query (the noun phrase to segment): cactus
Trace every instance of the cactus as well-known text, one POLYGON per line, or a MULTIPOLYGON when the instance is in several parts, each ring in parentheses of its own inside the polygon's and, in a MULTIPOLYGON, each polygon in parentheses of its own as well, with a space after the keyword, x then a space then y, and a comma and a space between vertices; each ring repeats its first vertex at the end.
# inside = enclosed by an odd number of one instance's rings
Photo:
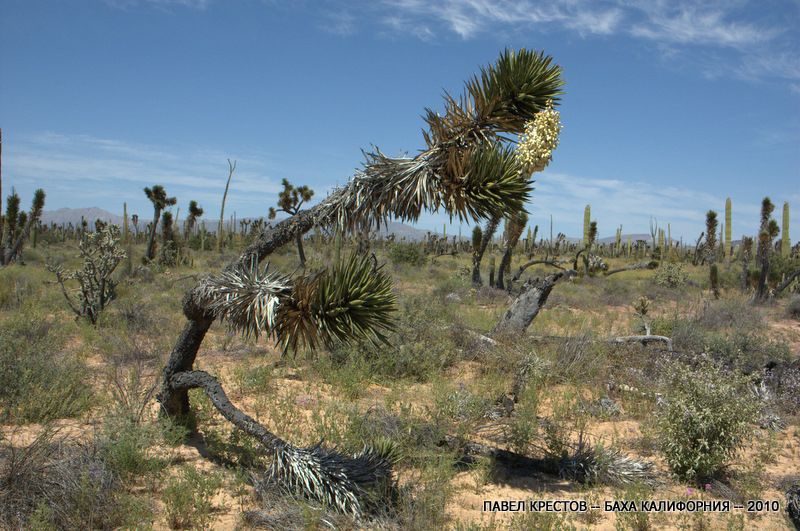
POLYGON ((490 255, 489 264, 489 286, 493 288, 495 287, 495 268, 496 260, 494 255, 490 255))
POLYGON ((591 245, 589 237, 590 228, 591 220, 590 222, 591 214, 591 205, 587 204, 584 211, 583 230, 583 246, 589 246, 591 245))
POLYGON ((79 246, 83 265, 81 270, 66 272, 62 266, 51 262, 47 264, 47 270, 56 275, 57 282, 61 285, 62 292, 71 310, 79 317, 86 317, 92 324, 96 324, 98 317, 115 295, 116 282, 112 279, 112 274, 119 263, 125 258, 126 254, 119 245, 120 236, 118 226, 109 225, 94 233, 83 232, 79 246), (80 285, 77 295, 77 300, 71 295, 65 284, 68 280, 77 280, 80 285))
POLYGON ((597 221, 591 221, 588 228, 587 237, 585 244, 586 248, 591 248, 595 244, 597 236, 598 231, 597 226, 597 221))
POLYGON ((789 203, 785 202, 783 206, 782 226, 781 241, 781 253, 783 257, 788 258, 791 250, 791 244, 789 230, 790 218, 789 203))
POLYGON ((726 264, 729 264, 732 256, 732 203, 730 198, 726 198, 725 213, 724 232, 725 236, 724 241, 724 256, 726 264))
POLYGON ((127 208, 127 204, 125 201, 123 204, 123 226, 122 239, 123 243, 127 244, 129 237, 129 226, 127 208))
POLYGON ((673 242, 671 236, 671 225, 672 224, 668 223, 667 228, 667 245, 668 251, 667 256, 663 257, 666 258, 671 258, 673 254, 673 242))

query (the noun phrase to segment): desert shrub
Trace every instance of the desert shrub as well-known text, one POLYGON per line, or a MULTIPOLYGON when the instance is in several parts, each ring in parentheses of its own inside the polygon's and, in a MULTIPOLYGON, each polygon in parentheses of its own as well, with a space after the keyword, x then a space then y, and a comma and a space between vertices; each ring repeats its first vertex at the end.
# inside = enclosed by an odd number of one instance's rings
POLYGON ((123 417, 111 417, 106 421, 99 446, 108 468, 124 479, 128 479, 157 472, 165 465, 164 460, 154 455, 152 448, 161 440, 160 431, 157 424, 140 424, 123 417))
MULTIPOLYGON (((770 362, 785 361, 790 357, 789 347, 783 342, 771 339, 763 334, 757 325, 745 322, 748 318, 746 309, 742 311, 736 310, 726 315, 727 310, 704 313, 695 318, 672 317, 668 318, 654 318, 652 325, 652 333, 672 337, 675 350, 688 353, 706 353, 716 360, 723 363, 728 367, 735 367, 747 373, 760 369, 770 362), (708 330, 709 325, 733 329, 733 331, 722 331, 708 330)), ((723 309, 731 306, 722 305, 723 309)))
POLYGON ((800 320, 800 295, 793 295, 789 301, 787 305, 787 313, 789 317, 800 320))
POLYGON ((674 262, 664 262, 657 270, 654 277, 654 280, 657 285, 672 288, 683 286, 688 282, 688 274, 683 269, 683 264, 674 262))
POLYGON ((171 479, 165 488, 163 493, 167 522, 172 529, 180 529, 193 527, 202 528, 207 528, 212 520, 212 512, 213 508, 212 499, 222 486, 222 479, 218 474, 201 472, 190 466, 185 466, 179 476, 171 479))
POLYGON ((77 416, 87 409, 91 393, 86 381, 88 373, 85 364, 73 356, 60 351, 64 339, 49 321, 36 314, 22 312, 6 320, 0 328, 0 418, 4 422, 10 421, 15 423, 40 422, 52 419, 77 416))
POLYGON ((13 309, 17 308, 24 302, 31 299, 38 294, 39 289, 34 282, 32 282, 26 270, 18 267, 7 267, 0 270, 0 309, 13 309))
POLYGON ((394 243, 390 246, 388 254, 392 262, 397 265, 402 264, 407 264, 415 266, 419 266, 425 264, 425 256, 419 245, 415 243, 408 243, 400 242, 398 243, 394 243))
POLYGON ((704 307, 702 311, 698 312, 695 319, 696 323, 706 330, 718 330, 724 328, 729 328, 741 331, 757 331, 763 328, 763 318, 761 314, 758 310, 747 304, 743 304, 741 300, 733 299, 724 299, 715 302, 704 307))
POLYGON ((534 386, 526 386, 514 409, 515 414, 510 423, 506 434, 509 446, 515 451, 522 454, 528 454, 531 442, 536 438, 539 426, 539 421, 537 415, 539 410, 540 394, 539 389, 534 386))
POLYGON ((790 352, 788 346, 783 342, 771 340, 757 333, 737 331, 729 335, 722 333, 709 334, 706 338, 706 350, 712 357, 728 366, 737 368, 745 373, 749 373, 762 368, 768 363, 784 361, 790 359, 790 352))
MULTIPOLYGON (((353 376, 362 375, 380 379, 393 379, 404 378, 416 381, 426 381, 434 374, 452 365, 458 359, 458 355, 452 324, 455 319, 452 309, 447 306, 433 303, 429 298, 414 297, 406 300, 401 305, 401 311, 396 322, 396 329, 389 334, 389 345, 376 346, 367 344, 344 345, 334 349, 328 359, 320 362, 318 367, 324 371, 352 370, 353 376)), ((332 377, 327 373, 326 378, 332 377)))
POLYGON ((135 528, 150 521, 152 512, 148 506, 123 490, 119 478, 108 466, 98 446, 92 442, 81 444, 69 444, 53 430, 45 427, 26 447, 14 447, 4 441, 0 446, 0 526, 9 529, 92 529, 135 528))
POLYGON ((683 364, 674 364, 666 368, 665 401, 656 413, 656 423, 659 445, 670 468, 682 479, 703 479, 711 477, 736 453, 751 433, 751 423, 755 420, 758 409, 757 398, 747 389, 751 379, 740 374, 725 371, 720 365, 710 361, 701 361, 696 368, 683 364))

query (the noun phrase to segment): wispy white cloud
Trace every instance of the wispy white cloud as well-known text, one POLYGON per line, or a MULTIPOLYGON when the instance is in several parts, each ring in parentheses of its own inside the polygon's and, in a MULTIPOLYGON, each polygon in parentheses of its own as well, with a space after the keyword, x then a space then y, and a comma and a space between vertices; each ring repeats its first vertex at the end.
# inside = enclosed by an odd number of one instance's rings
POLYGON ((447 0, 439 2, 433 2, 422 0, 402 0, 398 1, 385 1, 384 6, 391 15, 384 18, 383 22, 400 30, 410 24, 397 25, 398 19, 407 21, 423 19, 434 20, 444 23, 447 28, 465 39, 490 30, 499 24, 518 26, 540 26, 543 30, 547 25, 554 24, 575 30, 582 34, 610 34, 616 29, 621 17, 621 10, 615 6, 595 7, 593 4, 581 1, 558 1, 545 4, 521 1, 497 0, 447 0))
MULTIPOLYGON (((780 79, 789 80, 794 88, 800 78, 800 59, 795 26, 800 23, 800 16, 786 5, 787 17, 763 16, 763 6, 757 2, 744 0, 723 0, 711 3, 687 0, 552 0, 546 3, 527 1, 493 0, 445 0, 438 2, 423 0, 385 1, 381 5, 384 12, 380 19, 387 29, 430 41, 452 33, 465 40, 482 34, 505 30, 536 31, 565 30, 586 37, 620 35, 652 43, 666 59, 694 65, 707 76, 733 76, 749 80, 780 79)), ((781 1, 770 4, 780 12, 781 1)))
POLYGON ((693 44, 740 48, 771 40, 780 32, 777 28, 757 25, 749 21, 732 20, 734 4, 724 2, 712 3, 649 1, 638 5, 637 10, 643 15, 642 19, 633 23, 629 29, 630 35, 664 43, 693 44))

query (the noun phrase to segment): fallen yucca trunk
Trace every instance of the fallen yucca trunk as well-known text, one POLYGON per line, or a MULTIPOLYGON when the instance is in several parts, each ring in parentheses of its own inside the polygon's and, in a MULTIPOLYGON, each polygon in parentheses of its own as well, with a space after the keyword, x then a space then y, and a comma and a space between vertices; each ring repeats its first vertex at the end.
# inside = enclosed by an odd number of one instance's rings
POLYGON ((467 456, 478 456, 489 457, 500 463, 514 469, 515 473, 522 475, 537 473, 543 473, 584 484, 597 484, 619 486, 640 483, 654 486, 658 484, 653 463, 646 461, 641 461, 625 455, 617 448, 607 448, 600 445, 589 445, 582 439, 574 446, 571 453, 563 456, 547 455, 541 458, 533 458, 516 452, 474 442, 464 441, 448 435, 442 443, 450 449, 461 452, 467 456))

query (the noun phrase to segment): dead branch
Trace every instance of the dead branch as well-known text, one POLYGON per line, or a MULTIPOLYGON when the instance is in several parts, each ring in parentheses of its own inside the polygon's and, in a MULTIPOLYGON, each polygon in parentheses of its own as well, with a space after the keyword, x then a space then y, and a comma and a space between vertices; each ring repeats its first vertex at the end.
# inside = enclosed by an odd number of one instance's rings
POLYGON ((649 334, 647 335, 641 335, 623 336, 607 339, 606 342, 613 344, 619 344, 640 343, 645 346, 651 343, 664 343, 669 352, 673 352, 673 344, 671 338, 665 336, 653 335, 649 334))
POLYGON ((617 273, 629 271, 649 269, 656 269, 659 264, 657 261, 647 261, 649 262, 644 262, 633 264, 607 271, 607 272, 603 275, 607 277, 617 273))
POLYGON ((525 270, 530 267, 536 265, 548 265, 563 270, 567 270, 560 265, 567 262, 563 261, 549 260, 538 259, 540 260, 532 260, 520 266, 517 272, 512 279, 514 282, 518 281, 525 270))
POLYGON ((773 297, 777 296, 791 284, 796 278, 800 278, 800 269, 798 269, 793 272, 789 274, 781 284, 777 286, 773 294, 773 297))

